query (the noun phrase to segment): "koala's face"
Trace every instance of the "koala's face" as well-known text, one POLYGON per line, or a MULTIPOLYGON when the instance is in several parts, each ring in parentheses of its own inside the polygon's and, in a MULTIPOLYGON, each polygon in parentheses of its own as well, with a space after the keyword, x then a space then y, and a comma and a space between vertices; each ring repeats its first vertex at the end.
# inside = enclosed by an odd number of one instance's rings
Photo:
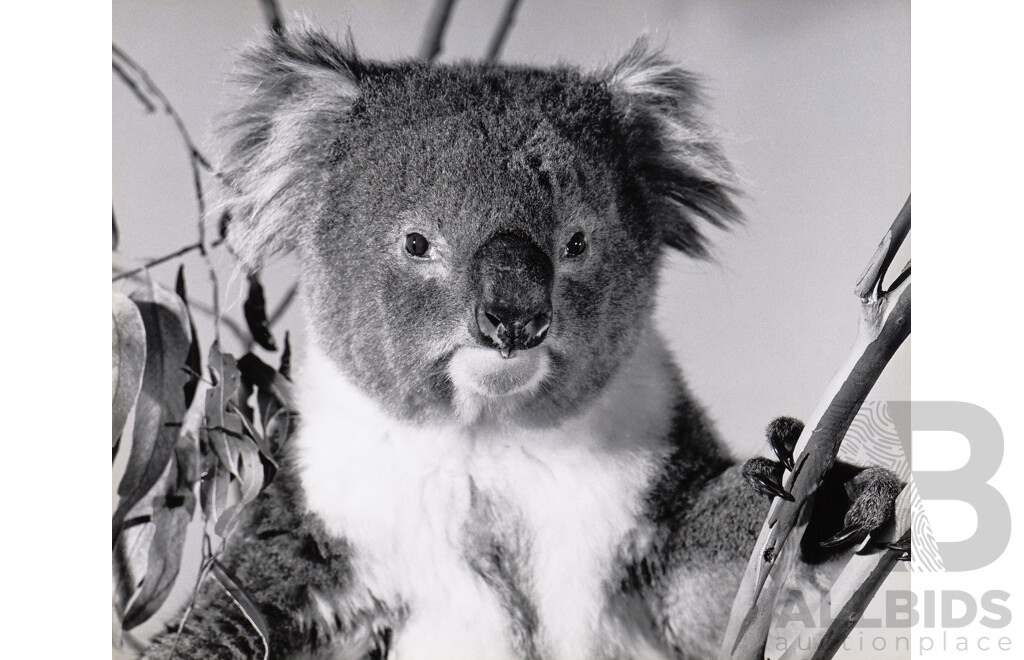
POLYGON ((471 419, 486 408, 492 413, 523 409, 544 416, 574 410, 602 386, 634 344, 640 326, 647 320, 660 241, 649 223, 643 221, 629 196, 628 174, 614 149, 576 146, 540 114, 512 98, 495 111, 474 109, 451 113, 414 98, 407 102, 421 105, 396 114, 404 120, 387 126, 389 116, 367 118, 379 128, 346 145, 347 158, 326 183, 325 198, 301 243, 307 296, 320 345, 357 381, 402 414, 455 411, 471 419))
POLYGON ((714 146, 681 119, 692 119, 692 102, 655 86, 693 84, 670 76, 683 75, 638 50, 631 97, 625 61, 602 78, 565 70, 544 71, 473 66, 368 66, 316 35, 299 35, 256 54, 254 75, 279 75, 260 83, 271 91, 238 116, 232 154, 240 166, 226 175, 238 190, 276 182, 274 189, 237 196, 235 209, 252 218, 230 237, 243 257, 257 264, 262 252, 282 247, 299 249, 307 313, 318 345, 352 380, 397 415, 408 418, 476 420, 512 416, 529 423, 546 424, 572 414, 596 395, 631 353, 650 316, 659 255, 665 242, 698 253, 702 242, 689 214, 711 216, 733 209, 722 183, 710 180, 708 163, 725 168, 714 146), (684 150, 694 162, 677 161, 684 150))

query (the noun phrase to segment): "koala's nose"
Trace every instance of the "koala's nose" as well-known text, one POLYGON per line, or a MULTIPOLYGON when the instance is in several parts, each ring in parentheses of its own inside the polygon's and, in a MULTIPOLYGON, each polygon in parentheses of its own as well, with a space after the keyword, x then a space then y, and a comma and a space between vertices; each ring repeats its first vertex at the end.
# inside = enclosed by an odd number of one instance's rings
POLYGON ((552 319, 551 291, 554 273, 552 264, 545 252, 527 237, 512 233, 502 233, 493 237, 474 254, 472 278, 477 297, 476 324, 482 343, 498 348, 504 357, 510 357, 517 350, 527 350, 540 344, 545 338, 552 319))
POLYGON ((476 314, 478 327, 482 335, 500 350, 503 357, 510 357, 515 350, 525 350, 539 345, 544 339, 551 322, 551 307, 530 317, 523 313, 505 308, 495 308, 487 309, 479 307, 476 314))

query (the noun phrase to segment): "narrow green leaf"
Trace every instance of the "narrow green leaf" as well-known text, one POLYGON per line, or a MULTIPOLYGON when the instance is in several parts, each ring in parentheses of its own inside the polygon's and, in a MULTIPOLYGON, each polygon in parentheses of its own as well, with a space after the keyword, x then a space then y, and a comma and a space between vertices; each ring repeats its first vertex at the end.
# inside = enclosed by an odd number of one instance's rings
POLYGON ((261 637, 265 650, 264 659, 269 655, 270 641, 270 629, 262 613, 227 568, 215 560, 212 567, 212 574, 228 593, 239 608, 261 637))
POLYGON ((255 499, 261 489, 264 478, 264 471, 259 455, 260 453, 254 443, 247 441, 238 443, 239 457, 237 469, 239 491, 237 500, 225 509, 219 518, 215 526, 216 533, 223 537, 229 536, 240 519, 245 506, 255 499))
POLYGON ((135 404, 141 387, 146 361, 146 346, 145 329, 141 315, 135 304, 121 293, 114 292, 112 302, 112 441, 116 445, 123 431, 126 420, 135 404))
POLYGON ((133 506, 147 494, 164 472, 178 440, 179 428, 186 410, 183 387, 187 378, 182 368, 186 359, 190 339, 186 309, 180 298, 152 282, 146 289, 132 296, 142 318, 146 335, 146 364, 137 403, 131 450, 125 472, 118 487, 118 493, 121 497, 112 526, 115 540, 120 531, 121 525, 133 506))
POLYGON ((128 631, 150 618, 159 608, 170 593, 178 574, 188 525, 193 513, 183 503, 167 498, 171 505, 158 507, 154 510, 153 519, 155 531, 149 547, 148 564, 142 586, 129 603, 123 619, 123 628, 128 631))
POLYGON ((294 414, 284 408, 279 407, 272 415, 268 421, 264 422, 266 431, 265 436, 270 446, 275 453, 279 452, 293 432, 295 425, 293 421, 294 414))
POLYGON ((209 350, 208 365, 214 384, 207 392, 206 407, 206 427, 210 445, 220 461, 237 478, 237 443, 230 442, 230 438, 243 438, 243 433, 241 421, 238 416, 231 413, 238 407, 238 395, 241 377, 235 360, 232 356, 221 352, 216 341, 209 350))
POLYGON ((282 351, 280 363, 278 371, 285 379, 291 380, 291 354, 290 333, 286 330, 284 341, 284 346, 282 351))
POLYGON ((189 305, 184 274, 184 268, 182 264, 177 272, 175 289, 177 294, 181 299, 185 307, 188 316, 191 340, 185 364, 188 378, 184 387, 186 406, 190 406, 194 398, 198 384, 200 380, 201 366, 200 349, 193 316, 189 305))
POLYGON ((258 452, 258 456, 262 465, 262 470, 260 474, 260 486, 257 490, 257 493, 268 485, 276 475, 278 467, 276 461, 273 459, 267 439, 249 422, 241 411, 235 411, 241 419, 245 433, 256 445, 258 452))
POLYGON ((253 384, 273 395, 286 408, 292 411, 298 410, 295 405, 292 384, 285 378, 257 356, 250 352, 238 360, 238 367, 253 384))
POLYGON ((145 577, 148 561, 149 550, 155 531, 155 527, 148 516, 140 524, 126 525, 124 531, 116 542, 113 555, 114 583, 116 591, 115 608, 119 620, 123 618, 125 608, 137 594, 145 577))
POLYGON ((269 323, 267 319, 264 291, 257 275, 253 274, 248 277, 249 289, 248 294, 243 306, 243 310, 246 321, 254 341, 266 350, 274 351, 277 347, 271 332, 269 323))
POLYGON ((150 515, 125 521, 122 534, 115 546, 127 546, 124 539, 138 538, 127 557, 122 554, 121 561, 115 564, 116 575, 122 585, 123 626, 127 630, 146 620, 155 613, 166 599, 179 571, 182 551, 186 540, 187 528, 195 511, 195 485, 199 478, 199 436, 203 418, 205 398, 197 397, 193 404, 185 414, 172 455, 158 481, 133 509, 146 509, 150 515), (132 587, 131 594, 126 597, 126 589, 132 587))
POLYGON ((202 508, 208 524, 216 524, 220 516, 229 504, 229 491, 232 479, 230 473, 215 456, 210 458, 202 478, 200 491, 202 502, 202 508))

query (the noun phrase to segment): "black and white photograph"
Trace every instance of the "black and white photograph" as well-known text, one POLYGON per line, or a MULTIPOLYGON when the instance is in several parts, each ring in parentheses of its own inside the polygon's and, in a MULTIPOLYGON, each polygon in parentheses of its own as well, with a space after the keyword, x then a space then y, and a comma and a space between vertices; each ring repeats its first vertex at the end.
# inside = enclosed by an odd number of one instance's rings
MULTIPOLYGON (((909 658, 928 649, 912 628, 929 613, 911 590, 911 577, 982 567, 981 554, 946 544, 932 479, 911 474, 911 399, 911 6, 907 2, 428 0, 115 0, 112 5, 112 642, 114 659, 287 658, 479 660, 909 658)), ((1010 597, 994 585, 954 604, 938 594, 941 627, 1008 625, 1010 597)), ((1010 541, 1009 514, 995 506, 976 529, 1000 553, 1010 541)))

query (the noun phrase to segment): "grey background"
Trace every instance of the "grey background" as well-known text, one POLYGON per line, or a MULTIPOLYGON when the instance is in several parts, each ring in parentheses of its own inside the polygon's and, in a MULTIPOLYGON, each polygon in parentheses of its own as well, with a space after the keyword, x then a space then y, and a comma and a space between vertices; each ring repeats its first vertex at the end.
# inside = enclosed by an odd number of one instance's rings
MULTIPOLYGON (((725 149, 744 181, 747 226, 715 237, 714 263, 671 257, 664 270, 657 320, 691 385, 738 456, 764 453, 762 430, 768 419, 784 413, 806 418, 847 353, 856 332, 857 306, 852 286, 910 190, 910 2, 644 1, 546 2, 523 0, 501 60, 542 65, 563 61, 594 69, 616 59, 640 34, 649 34, 669 55, 704 77, 713 103, 713 122, 722 129, 725 149)), ((144 67, 171 100, 200 145, 219 108, 234 53, 264 25, 258 2, 120 0, 113 3, 113 41, 144 67)), ((168 117, 149 114, 116 79, 113 88, 113 204, 123 236, 113 264, 128 268, 196 241, 196 208, 186 153, 168 117)), ((280 2, 288 23, 298 11, 341 35, 350 27, 361 55, 374 59, 415 56, 432 1, 280 2)), ((457 3, 440 60, 480 57, 484 52, 501 9, 500 2, 462 0, 457 3)), ((870 398, 909 399, 909 341, 899 352, 870 398)), ((244 284, 228 255, 217 255, 222 303, 229 316, 240 319, 244 284)), ((290 259, 269 266, 264 279, 271 309, 290 285, 290 259)), ((184 259, 191 296, 209 302, 209 284, 201 261, 194 255, 184 259)), ((163 265, 152 272, 156 280, 172 287, 176 265, 163 265)), ((301 321, 293 309, 280 325, 301 336, 301 321)), ((201 321, 199 331, 204 347, 212 338, 212 325, 201 321)))
MULTIPOLYGON (((543 65, 562 60, 595 69, 622 53, 643 32, 664 43, 667 53, 705 77, 728 154, 744 180, 747 226, 717 237, 713 264, 672 257, 664 273, 658 320, 697 395, 705 402, 728 442, 742 455, 762 451, 761 429, 770 418, 783 413, 807 417, 849 347, 856 329, 857 302, 851 287, 910 190, 909 63, 909 4, 894 2, 545 2, 523 1, 502 60, 543 65)), ((263 26, 258 2, 143 1, 113 3, 113 40, 151 73, 201 144, 218 109, 234 52, 263 26)), ((113 85, 113 202, 123 236, 114 264, 128 267, 196 241, 195 206, 185 152, 168 118, 148 114, 121 84, 113 85)), ((417 52, 431 2, 331 2, 281 3, 286 15, 298 10, 341 34, 350 26, 362 55, 375 58, 409 57, 417 52)), ((441 60, 476 57, 484 52, 501 8, 499 3, 465 0, 457 4, 441 60)), ((909 352, 903 348, 872 398, 908 398, 909 352)), ((221 279, 224 308, 239 319, 243 280, 231 279, 232 260, 224 258, 221 279)), ((274 307, 290 282, 287 261, 267 270, 268 306, 274 307)), ((207 300, 209 287, 199 258, 185 259, 191 294, 207 300)), ((156 279, 172 285, 175 265, 154 269, 156 279)), ((301 334, 301 322, 291 314, 284 325, 301 334)), ((199 327, 205 343, 212 330, 199 327)))

